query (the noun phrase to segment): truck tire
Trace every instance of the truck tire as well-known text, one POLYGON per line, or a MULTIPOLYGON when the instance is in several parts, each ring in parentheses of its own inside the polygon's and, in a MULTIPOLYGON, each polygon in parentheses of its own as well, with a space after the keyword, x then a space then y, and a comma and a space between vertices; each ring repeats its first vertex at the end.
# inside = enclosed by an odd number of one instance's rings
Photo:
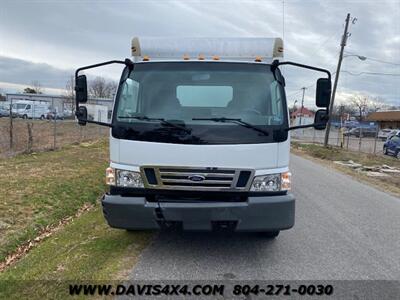
POLYGON ((400 151, 399 149, 395 155, 396 158, 399 159, 400 159, 400 151))
POLYGON ((42 114, 40 117, 40 120, 44 120, 45 118, 44 114, 43 116, 42 114))
POLYGON ((278 230, 276 231, 269 231, 260 233, 262 237, 263 236, 265 238, 269 239, 273 239, 277 237, 279 235, 280 231, 278 230))
POLYGON ((28 119, 28 117, 25 113, 22 117, 24 119, 28 119))

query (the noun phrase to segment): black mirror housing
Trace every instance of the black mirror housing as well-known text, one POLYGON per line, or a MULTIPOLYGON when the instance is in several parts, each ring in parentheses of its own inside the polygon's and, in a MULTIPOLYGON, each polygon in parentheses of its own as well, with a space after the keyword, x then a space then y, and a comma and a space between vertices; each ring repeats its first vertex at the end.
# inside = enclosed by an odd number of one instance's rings
POLYGON ((316 111, 314 119, 314 124, 313 126, 315 130, 324 130, 326 127, 329 117, 328 111, 324 109, 321 109, 316 111))
POLYGON ((80 76, 76 77, 75 85, 76 99, 77 103, 86 103, 87 101, 87 82, 86 75, 78 75, 80 76))
POLYGON ((325 107, 325 108, 329 107, 331 95, 331 80, 327 78, 320 78, 317 80, 316 95, 316 106, 319 107, 325 107))
POLYGON ((79 106, 78 110, 76 112, 76 116, 78 119, 78 124, 82 126, 84 126, 88 123, 86 122, 87 118, 87 108, 84 106, 79 106))

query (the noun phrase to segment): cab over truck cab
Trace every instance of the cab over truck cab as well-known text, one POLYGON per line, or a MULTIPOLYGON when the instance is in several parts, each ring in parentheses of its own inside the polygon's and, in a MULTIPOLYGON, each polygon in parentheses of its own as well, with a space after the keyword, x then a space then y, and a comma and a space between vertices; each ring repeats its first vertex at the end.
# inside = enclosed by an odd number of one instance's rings
POLYGON ((324 129, 326 125, 331 86, 329 71, 291 62, 280 62, 275 59, 283 56, 282 40, 261 38, 223 39, 142 39, 134 38, 132 42, 132 60, 112 61, 84 67, 76 70, 76 83, 77 117, 80 124, 93 123, 110 127, 110 166, 106 171, 106 181, 110 188, 102 200, 104 215, 110 226, 131 230, 154 229, 176 225, 186 230, 210 230, 218 228, 226 228, 237 231, 265 232, 269 236, 274 237, 282 230, 292 228, 295 218, 295 197, 290 193, 291 175, 289 168, 290 139, 288 133, 290 129, 308 127, 324 129), (288 107, 284 91, 285 81, 279 69, 280 65, 290 65, 325 73, 325 77, 317 81, 316 106, 325 108, 317 112, 314 124, 289 128, 288 107), (125 65, 116 95, 111 123, 103 123, 87 119, 87 110, 83 105, 87 99, 86 75, 79 74, 84 70, 114 63, 125 65))

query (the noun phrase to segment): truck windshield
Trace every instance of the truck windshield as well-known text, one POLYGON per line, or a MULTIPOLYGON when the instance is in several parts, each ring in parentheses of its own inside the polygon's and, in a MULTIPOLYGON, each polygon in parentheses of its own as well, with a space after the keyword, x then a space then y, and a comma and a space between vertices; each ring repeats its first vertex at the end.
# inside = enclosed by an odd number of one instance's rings
POLYGON ((275 79, 268 65, 251 63, 203 62, 151 62, 136 64, 130 75, 121 85, 118 93, 113 121, 115 125, 112 133, 120 138, 164 142, 222 144, 220 143, 258 143, 273 142, 272 134, 261 133, 287 127, 287 114, 285 98, 282 87, 275 79), (174 122, 191 130, 189 135, 175 126, 169 126, 164 122, 157 122, 156 119, 162 119, 170 123, 174 122), (235 122, 215 122, 216 118, 240 119, 242 124, 235 122), (249 130, 250 127, 255 127, 260 130, 249 130), (239 126, 244 123, 250 126, 239 126))

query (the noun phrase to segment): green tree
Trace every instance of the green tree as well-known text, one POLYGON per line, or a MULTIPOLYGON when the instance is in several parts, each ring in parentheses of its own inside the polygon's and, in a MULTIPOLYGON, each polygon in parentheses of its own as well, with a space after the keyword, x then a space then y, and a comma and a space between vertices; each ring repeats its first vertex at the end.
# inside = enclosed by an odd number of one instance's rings
POLYGON ((23 92, 26 93, 33 94, 37 94, 36 90, 30 87, 28 87, 24 89, 23 92))

